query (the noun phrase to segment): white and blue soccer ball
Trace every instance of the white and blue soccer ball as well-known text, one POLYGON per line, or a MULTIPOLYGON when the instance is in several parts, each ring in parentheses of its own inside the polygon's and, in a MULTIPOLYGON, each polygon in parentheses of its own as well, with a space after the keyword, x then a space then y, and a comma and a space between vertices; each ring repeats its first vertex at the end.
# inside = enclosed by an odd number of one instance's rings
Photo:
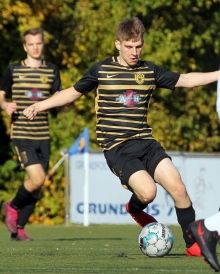
POLYGON ((146 255, 150 257, 162 257, 168 254, 171 250, 173 246, 174 240, 173 234, 171 230, 165 225, 161 223, 154 222, 149 224, 142 228, 139 235, 138 239, 138 243, 141 251, 146 255))

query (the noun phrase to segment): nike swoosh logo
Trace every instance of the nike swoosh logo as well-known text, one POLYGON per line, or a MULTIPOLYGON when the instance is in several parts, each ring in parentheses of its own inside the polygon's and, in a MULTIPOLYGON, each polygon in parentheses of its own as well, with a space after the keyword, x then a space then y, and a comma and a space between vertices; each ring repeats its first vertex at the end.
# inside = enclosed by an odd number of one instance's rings
POLYGON ((107 73, 107 78, 111 78, 117 76, 119 74, 109 75, 107 73))
POLYGON ((202 224, 200 221, 198 224, 198 235, 200 236, 204 235, 205 232, 202 230, 202 224))

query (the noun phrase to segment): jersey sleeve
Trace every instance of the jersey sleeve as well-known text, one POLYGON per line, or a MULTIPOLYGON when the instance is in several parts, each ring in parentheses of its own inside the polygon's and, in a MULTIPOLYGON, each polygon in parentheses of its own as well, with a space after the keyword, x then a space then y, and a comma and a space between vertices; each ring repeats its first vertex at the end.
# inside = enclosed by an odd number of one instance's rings
POLYGON ((84 95, 86 95, 91 91, 96 88, 97 88, 98 84, 98 72, 100 65, 100 63, 95 63, 97 64, 92 65, 82 78, 74 85, 75 90, 83 94, 84 95))
POLYGON ((62 90, 62 88, 60 74, 59 70, 57 66, 54 66, 54 80, 51 90, 51 94, 53 94, 57 92, 58 91, 62 90))
POLYGON ((12 74, 13 69, 12 66, 8 66, 4 73, 2 82, 1 83, 0 90, 3 90, 6 94, 6 98, 11 98, 11 87, 13 83, 13 79, 12 74))
POLYGON ((159 66, 155 65, 151 63, 150 66, 152 66, 153 72, 154 70, 155 80, 157 88, 165 88, 173 90, 175 89, 175 86, 179 79, 180 75, 180 73, 174 72, 172 72, 166 69, 159 66))

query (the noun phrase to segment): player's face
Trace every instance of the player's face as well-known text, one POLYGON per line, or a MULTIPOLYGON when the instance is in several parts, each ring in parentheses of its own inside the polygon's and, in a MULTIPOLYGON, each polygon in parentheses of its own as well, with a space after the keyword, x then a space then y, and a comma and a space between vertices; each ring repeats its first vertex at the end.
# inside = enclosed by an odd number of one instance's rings
POLYGON ((119 60, 121 65, 128 66, 132 67, 136 65, 140 57, 143 46, 143 40, 141 39, 137 41, 135 41, 135 42, 131 40, 129 41, 122 41, 116 40, 115 44, 117 49, 119 50, 119 60))
POLYGON ((25 39, 24 49, 27 53, 28 56, 34 59, 40 59, 43 51, 44 46, 43 39, 41 34, 38 34, 34 35, 28 34, 25 39))

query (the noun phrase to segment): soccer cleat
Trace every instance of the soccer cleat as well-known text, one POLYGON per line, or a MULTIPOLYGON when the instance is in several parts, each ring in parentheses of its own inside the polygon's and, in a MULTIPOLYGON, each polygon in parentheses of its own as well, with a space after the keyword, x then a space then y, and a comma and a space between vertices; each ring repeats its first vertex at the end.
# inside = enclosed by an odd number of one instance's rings
POLYGON ((134 215, 129 212, 129 203, 126 204, 126 209, 127 211, 138 224, 142 227, 146 226, 148 224, 153 222, 157 222, 157 220, 152 216, 143 211, 137 215, 134 215))
POLYGON ((17 233, 17 223, 18 215, 18 211, 10 206, 11 202, 10 201, 5 204, 5 223, 8 229, 13 233, 17 233))
POLYGON ((202 253, 200 248, 197 242, 196 241, 193 245, 188 248, 186 248, 186 256, 193 256, 198 257, 202 256, 202 253))
POLYGON ((33 241, 33 239, 29 237, 28 236, 25 230, 23 229, 18 229, 18 232, 16 237, 16 241, 33 241))
POLYGON ((216 272, 220 272, 220 266, 217 258, 216 251, 216 247, 218 239, 218 235, 217 231, 210 231, 206 228, 204 224, 204 220, 199 220, 194 222, 190 225, 190 229, 193 236, 199 245, 202 253, 205 258, 205 261, 209 263, 209 264, 216 272))

